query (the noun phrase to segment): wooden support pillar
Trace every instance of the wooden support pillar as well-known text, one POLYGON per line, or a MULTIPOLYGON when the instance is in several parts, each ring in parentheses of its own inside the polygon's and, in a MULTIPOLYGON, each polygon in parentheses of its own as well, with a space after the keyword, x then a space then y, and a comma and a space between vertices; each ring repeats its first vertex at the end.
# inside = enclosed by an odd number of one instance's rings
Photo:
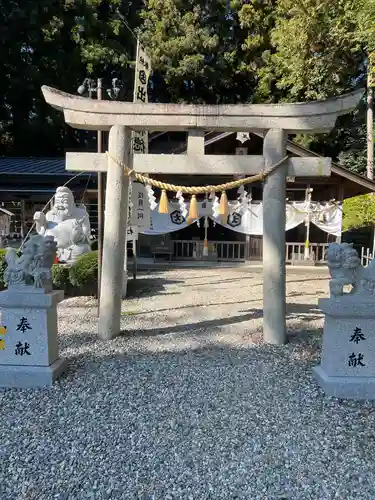
POLYGON ((25 209, 25 201, 23 200, 21 200, 20 205, 20 225, 21 237, 22 241, 23 241, 27 232, 26 224, 25 209))
POLYGON ((250 235, 246 234, 245 245, 245 260, 250 260, 250 235))
POLYGON ((308 183, 305 194, 306 209, 307 213, 306 212, 305 226, 306 230, 305 231, 305 239, 304 256, 304 260, 309 260, 310 258, 310 239, 311 213, 311 206, 312 194, 313 190, 310 185, 308 183))
POLYGON ((132 245, 133 249, 133 279, 136 280, 137 276, 137 240, 133 239, 132 245))
MULTIPOLYGON (((246 235, 245 248, 245 259, 247 260, 251 260, 251 235, 249 234, 246 235)), ((251 205, 252 201, 252 189, 251 184, 250 187, 248 189, 248 197, 250 201, 250 207, 249 205, 250 211, 249 217, 252 217, 251 205)))
MULTIPOLYGON (((344 192, 344 187, 345 186, 341 185, 337 187, 338 192, 337 197, 337 201, 341 206, 343 210, 344 192)), ((340 234, 336 236, 336 241, 337 243, 341 243, 342 239, 342 224, 341 227, 340 234)))

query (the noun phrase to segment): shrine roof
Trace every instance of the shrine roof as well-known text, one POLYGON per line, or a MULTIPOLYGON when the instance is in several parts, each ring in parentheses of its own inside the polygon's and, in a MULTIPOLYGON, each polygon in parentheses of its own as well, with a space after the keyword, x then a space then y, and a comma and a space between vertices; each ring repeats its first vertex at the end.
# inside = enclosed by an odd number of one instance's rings
MULTIPOLYGON (((332 162, 331 167, 331 172, 350 181, 362 186, 370 191, 375 192, 375 181, 368 178, 358 173, 352 171, 335 162, 332 162)), ((319 157, 320 155, 308 149, 296 144, 292 141, 287 141, 287 150, 299 156, 319 157)))
MULTIPOLYGON (((65 170, 65 157, 59 158, 15 157, 0 157, 0 174, 9 175, 17 175, 60 176, 73 177, 74 174, 65 170)), ((87 176, 87 172, 82 175, 87 176)))
MULTIPOLYGON (((361 186, 371 192, 375 192, 375 180, 369 179, 363 175, 352 171, 335 162, 331 162, 331 172, 336 175, 361 186)), ((287 140, 287 151, 301 157, 321 157, 321 155, 295 143, 291 140, 287 140)), ((210 132, 205 135, 205 146, 219 141, 225 139, 225 138, 234 134, 233 132, 228 132, 212 134, 212 132, 210 132)), ((186 143, 175 150, 174 153, 186 154, 186 143)), ((250 133, 262 138, 264 138, 264 133, 252 130, 250 133)))
POLYGON ((31 192, 37 194, 54 194, 56 190, 56 186, 52 185, 48 187, 40 188, 41 187, 36 187, 32 184, 26 182, 26 181, 22 184, 11 184, 11 186, 7 185, 3 186, 0 186, 0 193, 8 193, 27 194, 31 192))

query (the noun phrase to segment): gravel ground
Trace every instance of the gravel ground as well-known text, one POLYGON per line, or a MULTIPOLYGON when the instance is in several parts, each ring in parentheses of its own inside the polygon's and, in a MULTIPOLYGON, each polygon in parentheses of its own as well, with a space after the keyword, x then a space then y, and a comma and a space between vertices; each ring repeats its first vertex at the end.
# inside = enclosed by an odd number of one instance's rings
POLYGON ((288 271, 288 345, 280 347, 262 345, 262 281, 260 272, 241 269, 187 269, 157 272, 139 277, 137 297, 123 303, 123 335, 108 343, 96 339, 97 323, 95 301, 87 298, 67 299, 59 307, 61 355, 69 359, 69 373, 51 388, 44 390, 7 390, 0 392, 0 500, 107 499, 121 500, 288 499, 371 499, 375 499, 374 404, 367 402, 349 402, 326 397, 313 380, 310 368, 318 361, 321 342, 322 315, 316 309, 317 297, 327 295, 328 285, 324 271, 288 271))

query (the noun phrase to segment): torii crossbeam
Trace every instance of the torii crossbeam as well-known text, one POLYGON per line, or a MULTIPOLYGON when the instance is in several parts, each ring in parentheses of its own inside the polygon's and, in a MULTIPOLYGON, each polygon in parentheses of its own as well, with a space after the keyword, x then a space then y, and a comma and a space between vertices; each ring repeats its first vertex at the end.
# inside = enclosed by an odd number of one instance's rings
MULTIPOLYGON (((91 100, 87 98, 78 97, 44 86, 42 90, 47 102, 55 108, 63 111, 66 123, 76 128, 91 130, 109 130, 109 154, 125 166, 138 172, 151 174, 162 173, 168 174, 215 175, 256 174, 268 168, 286 156, 286 142, 288 133, 309 133, 328 132, 333 128, 338 117, 351 111, 357 106, 364 93, 363 88, 340 97, 317 102, 269 105, 228 105, 206 106, 167 104, 146 104, 91 100), (204 134, 205 130, 220 131, 245 131, 252 129, 266 131, 262 156, 204 155, 204 134), (188 130, 187 155, 131 155, 131 130, 188 130)), ((264 213, 263 244, 263 333, 265 342, 282 345, 286 340, 285 332, 285 204, 287 176, 299 177, 330 176, 330 158, 290 158, 285 163, 265 179, 263 197, 264 213)), ((128 178, 119 164, 105 155, 94 153, 67 153, 67 169, 75 171, 107 171, 107 183, 99 323, 99 336, 104 339, 111 339, 120 333, 121 304, 128 196, 128 178)))

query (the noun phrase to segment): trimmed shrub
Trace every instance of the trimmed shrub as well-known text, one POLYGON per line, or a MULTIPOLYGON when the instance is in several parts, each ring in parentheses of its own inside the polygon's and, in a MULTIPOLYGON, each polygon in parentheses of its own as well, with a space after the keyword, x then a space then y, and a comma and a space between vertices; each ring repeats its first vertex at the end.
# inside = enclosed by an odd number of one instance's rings
POLYGON ((96 296, 97 295, 98 277, 98 251, 94 251, 89 253, 85 254, 78 258, 76 262, 70 266, 69 273, 70 282, 75 288, 79 289, 80 294, 96 296))
POLYGON ((52 267, 52 274, 53 288, 67 291, 68 287, 72 284, 70 284, 69 271, 69 266, 61 264, 54 264, 52 267))
MULTIPOLYGON (((56 289, 64 290, 66 296, 75 296, 82 295, 97 296, 98 272, 98 252, 96 251, 80 256, 75 263, 71 265, 57 264, 53 265, 52 272, 53 288, 56 289)), ((0 248, 0 291, 6 288, 4 281, 4 273, 6 266, 5 260, 6 250, 0 248)))

